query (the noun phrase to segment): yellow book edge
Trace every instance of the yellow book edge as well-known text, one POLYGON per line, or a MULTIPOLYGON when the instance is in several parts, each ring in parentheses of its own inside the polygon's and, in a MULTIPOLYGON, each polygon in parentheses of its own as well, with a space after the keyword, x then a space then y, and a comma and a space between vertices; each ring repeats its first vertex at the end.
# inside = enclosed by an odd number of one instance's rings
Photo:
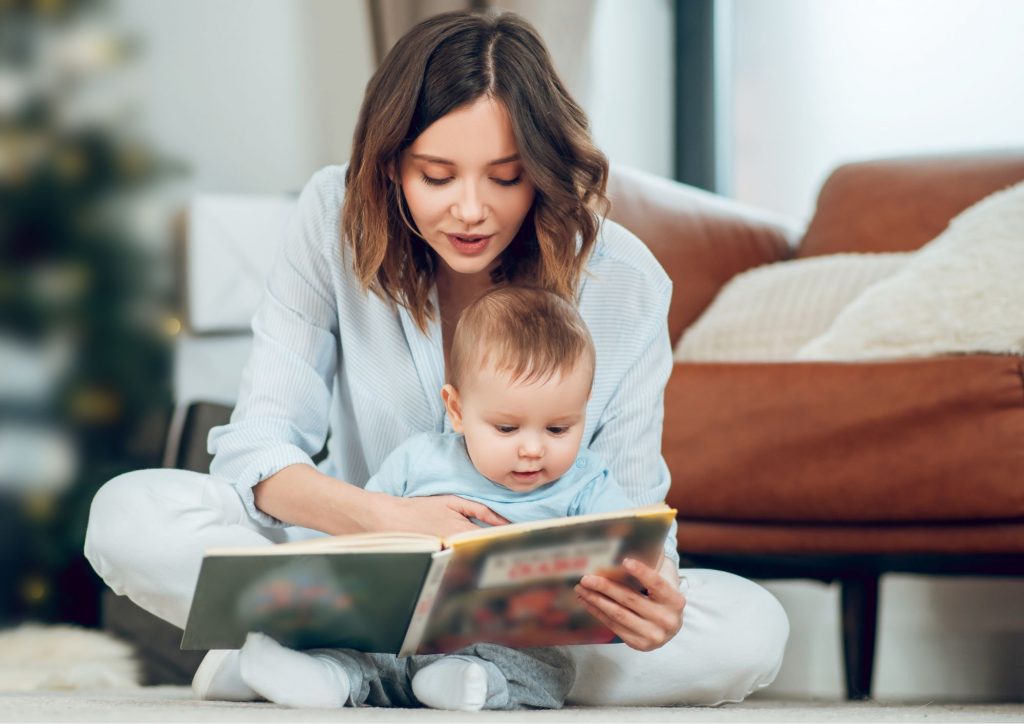
POLYGON ((255 546, 213 547, 205 551, 206 556, 287 555, 309 553, 417 552, 435 552, 460 545, 496 537, 512 536, 533 531, 561 527, 594 521, 628 518, 655 517, 669 512, 673 518, 677 512, 664 503, 608 512, 487 527, 442 538, 425 534, 397 532, 378 532, 319 537, 301 541, 255 546))

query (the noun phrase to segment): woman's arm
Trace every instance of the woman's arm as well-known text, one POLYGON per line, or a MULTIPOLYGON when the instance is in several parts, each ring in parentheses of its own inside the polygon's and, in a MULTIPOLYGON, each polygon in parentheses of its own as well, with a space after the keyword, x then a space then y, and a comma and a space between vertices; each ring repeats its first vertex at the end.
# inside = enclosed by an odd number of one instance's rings
POLYGON ((370 531, 411 531, 443 536, 474 528, 468 516, 494 524, 508 522, 481 505, 448 496, 407 500, 369 491, 325 475, 314 467, 312 456, 323 447, 327 436, 333 387, 341 356, 339 313, 331 256, 338 242, 338 216, 344 196, 343 181, 338 169, 324 169, 316 174, 302 192, 259 307, 253 319, 253 347, 243 373, 238 402, 230 423, 210 432, 211 473, 233 483, 251 517, 263 526, 297 525, 334 534, 370 531))
POLYGON ((481 504, 453 496, 435 496, 415 498, 400 498, 382 493, 371 492, 324 474, 310 465, 297 464, 288 466, 254 486, 255 505, 261 511, 281 521, 335 535, 374 531, 399 531, 445 536, 477 528, 468 518, 475 518, 493 526, 509 522, 481 504))

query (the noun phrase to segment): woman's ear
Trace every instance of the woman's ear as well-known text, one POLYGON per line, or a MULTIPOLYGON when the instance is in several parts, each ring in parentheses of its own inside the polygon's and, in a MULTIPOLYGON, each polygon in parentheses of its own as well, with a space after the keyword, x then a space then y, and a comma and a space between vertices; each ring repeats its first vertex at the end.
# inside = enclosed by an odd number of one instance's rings
POLYGON ((461 405, 459 398, 458 391, 450 384, 445 384, 441 390, 441 396, 445 406, 448 416, 451 421, 453 430, 460 433, 463 432, 461 405))

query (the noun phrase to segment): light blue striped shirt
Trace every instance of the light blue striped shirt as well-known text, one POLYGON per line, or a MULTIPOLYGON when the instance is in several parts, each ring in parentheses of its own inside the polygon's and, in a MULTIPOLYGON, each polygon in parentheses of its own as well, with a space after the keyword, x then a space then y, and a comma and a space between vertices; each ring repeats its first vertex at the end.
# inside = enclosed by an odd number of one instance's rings
MULTIPOLYGON (((318 467, 326 474, 362 487, 397 446, 416 433, 452 431, 439 392, 444 383, 444 362, 440 324, 436 318, 422 334, 408 311, 362 291, 353 272, 349 250, 340 238, 340 217, 344 192, 344 166, 329 166, 316 173, 302 192, 262 300, 252 320, 253 349, 243 371, 238 401, 229 424, 210 430, 211 473, 234 484, 252 517, 265 526, 283 525, 255 507, 251 487, 291 464, 310 463, 329 435, 328 456, 318 467)), ((619 225, 605 219, 586 267, 578 298, 579 309, 596 345, 595 379, 587 409, 583 442, 604 460, 624 491, 639 506, 663 501, 670 484, 669 472, 660 451, 663 416, 663 392, 673 365, 667 322, 672 282, 642 242, 619 225)), ((437 306, 436 286, 431 299, 437 306)))

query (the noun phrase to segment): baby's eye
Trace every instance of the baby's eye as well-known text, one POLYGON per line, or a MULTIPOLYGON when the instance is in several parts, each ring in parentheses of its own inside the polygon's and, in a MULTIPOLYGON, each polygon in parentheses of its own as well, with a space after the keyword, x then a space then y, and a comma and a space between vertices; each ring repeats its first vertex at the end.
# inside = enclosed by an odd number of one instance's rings
POLYGON ((500 432, 504 434, 508 434, 516 431, 517 427, 510 425, 495 425, 495 428, 500 432))
POLYGON ((546 428, 548 432, 555 435, 561 435, 565 433, 570 428, 567 426, 550 426, 546 428))

